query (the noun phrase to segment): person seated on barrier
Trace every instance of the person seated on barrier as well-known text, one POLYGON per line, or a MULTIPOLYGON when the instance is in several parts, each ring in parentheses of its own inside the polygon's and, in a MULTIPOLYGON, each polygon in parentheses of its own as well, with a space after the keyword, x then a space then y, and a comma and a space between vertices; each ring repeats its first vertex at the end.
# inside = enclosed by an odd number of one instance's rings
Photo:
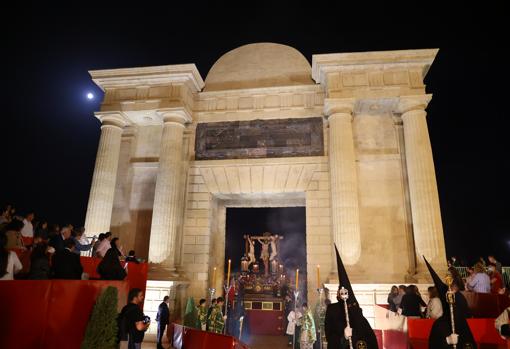
POLYGON ((126 270, 122 266, 119 259, 119 256, 116 250, 110 248, 106 253, 104 257, 99 264, 97 268, 98 273, 103 280, 124 280, 127 275, 126 270))
POLYGON ((125 259, 126 262, 132 262, 137 264, 141 263, 138 260, 138 259, 135 254, 135 252, 134 250, 130 250, 128 253, 128 255, 125 259))
POLYGON ((66 239, 64 242, 64 250, 57 250, 55 254, 52 259, 51 274, 54 279, 74 279, 79 280, 82 278, 83 268, 81 264, 79 255, 74 253, 75 243, 73 239, 66 239))

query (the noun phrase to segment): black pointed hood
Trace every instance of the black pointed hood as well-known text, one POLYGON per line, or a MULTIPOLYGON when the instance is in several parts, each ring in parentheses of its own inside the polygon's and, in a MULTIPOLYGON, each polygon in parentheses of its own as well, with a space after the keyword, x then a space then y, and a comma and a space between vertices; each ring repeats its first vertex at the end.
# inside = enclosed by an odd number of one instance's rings
POLYGON ((337 268, 339 280, 339 288, 343 287, 348 290, 349 294, 349 297, 347 303, 350 305, 359 305, 359 304, 356 298, 349 279, 346 270, 344 266, 337 248, 336 244, 335 243, 335 248, 337 263, 337 268))
MULTIPOLYGON (((423 258, 432 278, 442 304, 443 310, 443 315, 438 319, 434 323, 429 336, 429 348, 440 349, 452 348, 446 343, 445 338, 451 334, 451 316, 450 307, 446 298, 446 294, 449 289, 423 255, 423 258)), ((469 348, 476 349, 477 347, 470 329, 467 323, 467 319, 469 315, 469 311, 467 301, 461 292, 456 292, 455 295, 454 316, 456 329, 456 333, 459 334, 459 342, 456 348, 469 348)))
MULTIPOLYGON (((354 348, 378 349, 378 343, 375 334, 368 321, 364 316, 356 298, 351 284, 336 245, 335 244, 339 282, 339 287, 343 287, 349 291, 349 297, 347 302, 350 325, 353 330, 353 335, 352 339, 354 348)), ((340 300, 339 302, 332 304, 327 307, 325 321, 325 331, 328 342, 328 348, 339 348, 345 346, 345 341, 343 332, 346 325, 345 304, 340 300)))
POLYGON ((439 294, 439 296, 442 302, 446 303, 446 292, 448 291, 449 287, 444 283, 440 277, 429 263, 425 257, 426 256, 422 256, 433 280, 435 286, 439 294))

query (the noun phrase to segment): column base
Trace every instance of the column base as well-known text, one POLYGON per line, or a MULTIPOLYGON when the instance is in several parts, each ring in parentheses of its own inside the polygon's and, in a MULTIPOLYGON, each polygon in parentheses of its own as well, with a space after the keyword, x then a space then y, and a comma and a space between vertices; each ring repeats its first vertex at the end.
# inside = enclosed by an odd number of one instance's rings
POLYGON ((164 264, 152 264, 152 262, 149 266, 148 275, 148 279, 152 280, 169 281, 186 281, 182 274, 180 274, 176 268, 163 265, 164 264))

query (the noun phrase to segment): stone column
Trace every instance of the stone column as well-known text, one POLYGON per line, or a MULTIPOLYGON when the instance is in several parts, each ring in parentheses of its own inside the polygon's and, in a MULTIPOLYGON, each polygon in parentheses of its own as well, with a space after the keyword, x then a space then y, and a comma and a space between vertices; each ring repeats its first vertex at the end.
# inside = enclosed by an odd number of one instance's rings
POLYGON ((150 239, 149 254, 149 261, 152 263, 162 263, 164 268, 172 272, 175 271, 176 236, 178 228, 179 216, 182 212, 184 205, 180 193, 181 186, 180 179, 182 168, 182 158, 183 134, 186 123, 191 121, 191 116, 181 109, 160 112, 164 122, 161 143, 158 171, 155 192, 150 239))
POLYGON ((101 133, 98 149, 88 204, 85 223, 86 232, 90 235, 95 235, 106 232, 110 230, 111 219, 120 151, 122 131, 126 123, 120 113, 107 113, 97 115, 102 122, 101 133))
POLYGON ((405 149, 409 186, 415 247, 417 256, 417 274, 426 274, 427 270, 422 259, 422 254, 440 270, 444 270, 446 266, 446 259, 444 239, 436 178, 431 146, 427 125, 425 109, 432 95, 422 95, 418 96, 409 96, 401 97, 398 108, 403 121, 405 149))
POLYGON ((344 263, 348 265, 356 264, 359 259, 361 252, 359 212, 357 170, 352 126, 354 99, 325 99, 325 113, 328 118, 329 126, 329 154, 331 197, 331 222, 334 242, 338 247, 344 263))

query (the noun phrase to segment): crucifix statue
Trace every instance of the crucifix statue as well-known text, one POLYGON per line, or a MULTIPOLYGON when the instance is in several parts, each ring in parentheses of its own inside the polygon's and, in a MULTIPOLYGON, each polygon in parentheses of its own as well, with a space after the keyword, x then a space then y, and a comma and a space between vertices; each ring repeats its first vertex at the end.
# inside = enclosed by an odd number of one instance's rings
POLYGON ((264 264, 264 270, 265 276, 269 276, 269 262, 275 259, 278 253, 278 249, 277 244, 283 237, 276 234, 272 236, 270 232, 266 232, 261 236, 253 236, 245 235, 247 255, 251 263, 255 262, 254 250, 254 246, 253 242, 258 241, 261 245, 261 250, 260 257, 264 264), (269 251, 269 246, 271 246, 271 254, 269 251))

